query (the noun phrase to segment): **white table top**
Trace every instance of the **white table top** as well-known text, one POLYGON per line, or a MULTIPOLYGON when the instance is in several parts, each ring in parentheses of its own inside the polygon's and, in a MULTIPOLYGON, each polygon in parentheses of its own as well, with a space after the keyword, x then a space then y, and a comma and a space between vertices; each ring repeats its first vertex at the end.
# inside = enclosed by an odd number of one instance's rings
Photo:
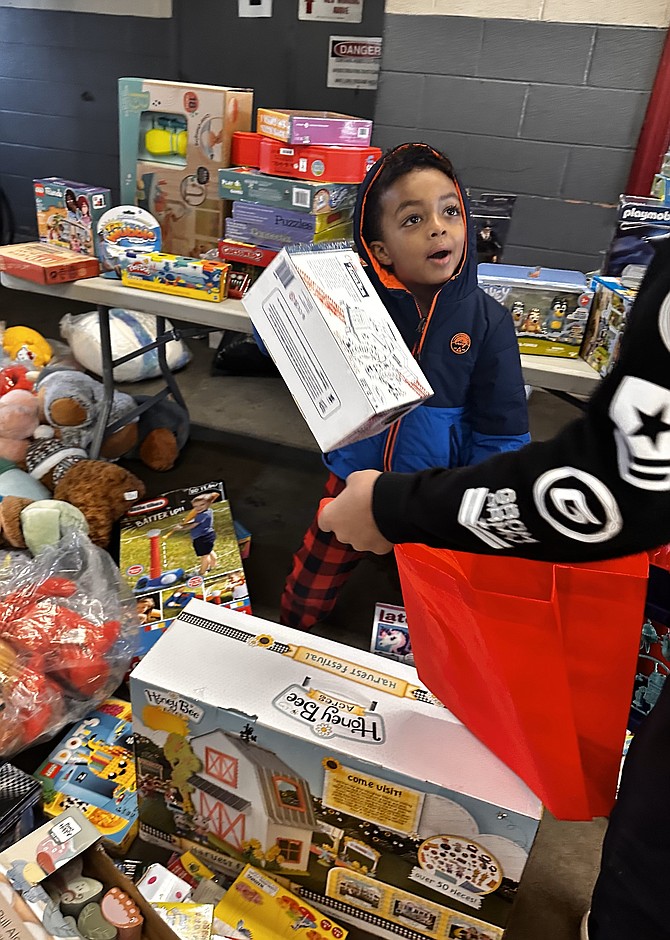
MULTIPOLYGON (((54 285, 40 284, 2 273, 0 283, 9 288, 65 298, 81 302, 141 311, 157 315, 219 329, 249 330, 250 321, 242 302, 238 300, 226 300, 219 303, 200 301, 160 292, 146 291, 124 286, 120 281, 98 277, 54 285)), ((600 375, 581 359, 567 359, 543 356, 522 355, 521 360, 525 383, 536 387, 562 391, 569 394, 589 396, 600 381, 600 375)))

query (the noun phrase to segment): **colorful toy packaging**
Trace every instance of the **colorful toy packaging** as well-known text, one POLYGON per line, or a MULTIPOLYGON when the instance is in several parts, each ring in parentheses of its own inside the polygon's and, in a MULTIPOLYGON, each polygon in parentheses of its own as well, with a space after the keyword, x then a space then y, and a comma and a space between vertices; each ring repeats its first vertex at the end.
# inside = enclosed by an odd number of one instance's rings
POLYGON ((259 169, 264 173, 277 176, 316 181, 324 180, 340 184, 360 184, 367 171, 381 155, 381 150, 375 147, 327 146, 318 144, 304 145, 287 145, 258 133, 240 133, 233 135, 232 152, 232 162, 236 165, 243 165, 259 169))
POLYGON ((224 209, 218 196, 218 168, 230 166, 231 135, 236 131, 247 131, 251 125, 253 92, 249 89, 189 84, 133 78, 120 78, 119 83, 120 166, 120 188, 122 200, 145 208, 158 219, 163 233, 163 247, 166 252, 197 258, 216 245, 223 232, 224 209))
POLYGON ((192 600, 162 639, 135 669, 130 679, 139 791, 142 838, 180 851, 191 850, 212 869, 236 875, 248 864, 287 884, 301 901, 379 935, 444 940, 468 935, 500 940, 539 823, 540 803, 521 781, 468 732, 420 683, 411 667, 219 607, 192 600))
POLYGON ((283 237, 289 235, 293 243, 311 243, 319 236, 326 237, 333 229, 338 230, 346 223, 351 221, 353 209, 337 210, 330 213, 308 214, 261 205, 245 200, 233 202, 232 217, 235 222, 257 226, 268 232, 273 236, 283 237))
POLYGON ((67 282, 98 275, 100 270, 97 258, 83 256, 81 253, 36 242, 0 246, 0 270, 8 274, 38 283, 53 284, 67 282))
POLYGON ((105 213, 98 222, 98 229, 102 275, 108 278, 120 278, 122 265, 126 252, 147 253, 160 251, 162 242, 162 233, 157 220, 148 212, 135 206, 116 206, 105 213))
POLYGON ((291 144, 319 144, 329 146, 352 146, 365 147, 369 146, 372 130, 372 121, 334 112, 257 108, 257 133, 291 144))
POLYGON ((323 452, 375 434, 432 395, 431 388, 368 279, 357 254, 347 246, 310 251, 302 245, 280 253, 242 299, 258 333, 276 365, 323 452))
POLYGON ((583 359, 604 376, 611 371, 619 357, 620 347, 627 322, 637 292, 631 288, 624 286, 619 278, 596 276, 592 282, 595 291, 581 353, 583 359))
POLYGON ((509 310, 514 321, 521 353, 577 359, 583 339, 593 292, 589 287, 585 276, 579 272, 542 268, 530 269, 520 266, 493 264, 480 264, 478 268, 478 282, 481 288, 509 310))
MULTIPOLYGON (((349 219, 337 221, 331 226, 314 233, 314 226, 298 224, 294 227, 286 227, 293 221, 286 218, 286 213, 277 216, 273 210, 269 210, 271 217, 266 216, 262 221, 263 212, 250 212, 244 213, 248 221, 240 221, 234 216, 225 220, 225 233, 227 239, 248 242, 277 251, 284 247, 296 245, 317 245, 332 242, 351 241, 353 236, 353 226, 349 219), (255 216, 259 221, 250 221, 255 216)), ((267 207, 258 206, 258 210, 267 210, 267 207)), ((235 208, 242 203, 234 203, 235 208)), ((330 218, 322 216, 310 218, 330 218)))
POLYGON ((298 181, 291 179, 267 175, 247 166, 218 170, 219 192, 222 199, 235 200, 245 200, 263 205, 313 214, 329 213, 354 208, 358 187, 354 184, 342 184, 326 182, 298 181))
POLYGON ((103 837, 106 848, 115 854, 125 852, 137 834, 138 820, 134 756, 132 750, 131 712, 129 703, 119 699, 108 699, 72 728, 35 773, 36 779, 41 783, 44 813, 54 818, 74 804, 98 830, 103 837))
POLYGON ((205 301, 220 302, 227 296, 229 265, 223 262, 207 260, 200 260, 157 252, 138 254, 132 251, 125 251, 125 256, 121 261, 121 271, 122 281, 125 285, 145 290, 163 292, 205 301))
POLYGON ((141 658, 155 643, 189 600, 198 597, 214 605, 220 605, 250 613, 250 600, 229 503, 226 498, 224 484, 219 481, 168 492, 150 500, 135 504, 121 522, 120 549, 120 571, 134 596, 142 630, 137 658, 141 658))
POLYGON ((33 180, 37 214, 38 233, 41 242, 70 249, 81 254, 100 257, 97 232, 98 219, 111 207, 111 190, 55 177, 33 180))
POLYGON ((648 266, 654 253, 654 238, 666 235, 670 232, 670 207, 656 198, 622 195, 620 199, 616 229, 603 266, 603 275, 609 277, 621 277, 628 265, 637 265, 648 266))
POLYGON ((370 651, 384 657, 413 666, 414 660, 405 609, 398 606, 379 603, 375 605, 370 651))
POLYGON ((349 932, 329 918, 325 919, 321 913, 261 871, 248 864, 240 874, 214 911, 216 936, 234 936, 245 930, 244 937, 271 937, 275 940, 291 940, 299 930, 310 940, 345 940, 349 932))

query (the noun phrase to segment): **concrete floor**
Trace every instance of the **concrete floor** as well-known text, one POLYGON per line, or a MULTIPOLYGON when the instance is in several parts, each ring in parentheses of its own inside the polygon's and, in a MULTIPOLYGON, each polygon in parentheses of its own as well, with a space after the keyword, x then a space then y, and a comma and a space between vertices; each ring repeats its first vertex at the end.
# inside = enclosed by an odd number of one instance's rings
MULTIPOLYGON (((276 620, 278 600, 292 554, 315 510, 325 475, 314 442, 280 380, 210 377, 208 369, 213 354, 202 340, 189 341, 195 359, 178 377, 191 411, 193 434, 173 472, 155 475, 134 464, 131 468, 146 480, 149 495, 206 479, 224 479, 234 513, 253 534, 251 557, 245 563, 255 615, 276 620)), ((506 938, 512 940, 576 940, 597 871, 600 845, 606 824, 604 820, 578 824, 559 822, 545 815, 522 882, 506 938)), ((387 558, 363 563, 346 586, 331 621, 315 631, 362 648, 368 645, 374 603, 380 601, 395 603, 402 601, 392 564, 387 558)), ((0 321, 32 326, 56 338, 58 320, 64 312, 80 312, 76 304, 0 289, 0 321)), ((530 399, 531 428, 534 439, 546 438, 579 413, 574 408, 538 390, 530 399)), ((19 762, 30 767, 31 755, 27 752, 19 762)), ((142 392, 149 390, 152 383, 142 383, 142 392)), ((364 935, 351 931, 353 940, 364 935)))

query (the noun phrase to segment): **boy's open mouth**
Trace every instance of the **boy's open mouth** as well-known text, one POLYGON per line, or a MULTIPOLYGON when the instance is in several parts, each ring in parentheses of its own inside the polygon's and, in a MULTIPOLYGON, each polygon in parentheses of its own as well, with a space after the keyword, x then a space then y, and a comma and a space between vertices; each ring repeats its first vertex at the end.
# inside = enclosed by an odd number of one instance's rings
POLYGON ((433 260, 442 261, 447 259, 451 254, 450 250, 443 249, 434 252, 428 256, 429 260, 433 260))

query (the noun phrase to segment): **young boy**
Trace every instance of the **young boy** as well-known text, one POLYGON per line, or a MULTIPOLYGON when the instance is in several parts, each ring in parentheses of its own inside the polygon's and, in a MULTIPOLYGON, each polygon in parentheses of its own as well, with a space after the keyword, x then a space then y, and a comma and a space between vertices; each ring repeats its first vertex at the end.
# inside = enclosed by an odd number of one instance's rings
MULTIPOLYGON (((426 144, 404 144, 387 153, 372 167, 360 189, 354 220, 355 241, 370 278, 403 338, 419 362, 435 393, 433 397, 378 435, 328 453, 323 457, 330 472, 323 497, 337 496, 350 472, 363 469, 414 471, 430 468, 468 466, 496 453, 515 450, 529 441, 526 400, 515 331, 509 312, 477 286, 476 236, 463 195, 449 159, 426 144)), ((332 534, 320 531, 315 518, 294 558, 281 603, 281 623, 306 630, 329 615, 345 582, 364 554, 338 542, 332 534)))

